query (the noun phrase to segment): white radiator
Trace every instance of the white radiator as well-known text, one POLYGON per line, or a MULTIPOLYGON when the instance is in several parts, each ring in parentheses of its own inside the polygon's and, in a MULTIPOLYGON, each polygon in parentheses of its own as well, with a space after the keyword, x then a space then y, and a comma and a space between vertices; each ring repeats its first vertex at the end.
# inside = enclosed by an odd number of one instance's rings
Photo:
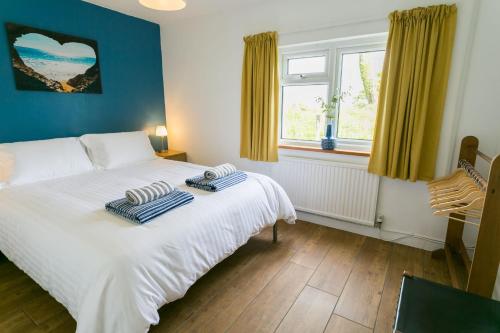
POLYGON ((280 162, 273 167, 272 176, 286 191, 295 207, 299 211, 307 212, 365 225, 373 226, 375 220, 379 183, 379 177, 368 173, 365 166, 327 161, 284 156, 280 156, 280 162))

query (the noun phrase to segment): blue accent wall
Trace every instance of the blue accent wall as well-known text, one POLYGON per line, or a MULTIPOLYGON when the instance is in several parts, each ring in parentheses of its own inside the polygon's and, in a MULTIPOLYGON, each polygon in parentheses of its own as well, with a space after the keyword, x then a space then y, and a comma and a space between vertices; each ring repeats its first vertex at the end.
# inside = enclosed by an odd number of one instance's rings
POLYGON ((0 5, 0 143, 82 135, 86 133, 100 133, 139 130, 165 123, 165 114, 160 33, 160 27, 156 24, 125 15, 77 0, 1 0, 0 5), (5 28, 5 22, 14 23, 95 40, 98 44, 102 87, 103 94, 69 94, 50 92, 16 90, 5 28))

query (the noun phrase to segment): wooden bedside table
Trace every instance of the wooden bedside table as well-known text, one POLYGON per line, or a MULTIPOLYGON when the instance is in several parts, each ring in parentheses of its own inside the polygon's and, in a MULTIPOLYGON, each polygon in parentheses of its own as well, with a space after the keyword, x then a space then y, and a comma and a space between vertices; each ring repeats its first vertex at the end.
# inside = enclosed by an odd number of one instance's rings
POLYGON ((186 152, 169 149, 169 150, 162 152, 156 152, 156 155, 159 157, 166 159, 180 161, 187 162, 187 156, 186 152))

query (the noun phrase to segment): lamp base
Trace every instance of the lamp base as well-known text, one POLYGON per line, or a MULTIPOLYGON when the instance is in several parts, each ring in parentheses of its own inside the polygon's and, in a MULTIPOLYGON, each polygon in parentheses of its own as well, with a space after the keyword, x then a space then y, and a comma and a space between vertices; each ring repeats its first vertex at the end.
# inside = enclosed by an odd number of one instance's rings
POLYGON ((161 149, 159 151, 160 153, 164 153, 168 152, 168 138, 166 136, 162 136, 161 139, 161 149))

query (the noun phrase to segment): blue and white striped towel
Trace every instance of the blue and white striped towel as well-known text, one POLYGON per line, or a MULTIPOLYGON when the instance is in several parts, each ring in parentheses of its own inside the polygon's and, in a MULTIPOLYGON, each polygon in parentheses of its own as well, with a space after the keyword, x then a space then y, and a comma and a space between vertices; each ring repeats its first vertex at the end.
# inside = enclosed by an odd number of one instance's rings
POLYGON ((236 172, 237 170, 235 166, 231 164, 227 163, 208 169, 204 172, 204 178, 206 178, 212 180, 218 179, 227 176, 236 172))
POLYGON ((216 192, 245 181, 248 177, 247 174, 241 171, 236 171, 236 172, 224 177, 213 180, 207 179, 202 175, 190 178, 185 181, 188 186, 197 188, 203 190, 212 192, 216 192))
POLYGON ((133 205, 125 198, 110 202, 105 205, 106 210, 118 215, 138 224, 143 224, 171 210, 189 203, 193 201, 194 199, 193 195, 187 192, 176 190, 171 193, 157 200, 141 205, 133 205))
POLYGON ((140 188, 128 190, 126 191, 125 195, 128 200, 131 204, 137 205, 141 205, 158 199, 167 195, 175 190, 175 187, 171 184, 167 182, 163 181, 159 181, 151 184, 151 185, 140 188))

